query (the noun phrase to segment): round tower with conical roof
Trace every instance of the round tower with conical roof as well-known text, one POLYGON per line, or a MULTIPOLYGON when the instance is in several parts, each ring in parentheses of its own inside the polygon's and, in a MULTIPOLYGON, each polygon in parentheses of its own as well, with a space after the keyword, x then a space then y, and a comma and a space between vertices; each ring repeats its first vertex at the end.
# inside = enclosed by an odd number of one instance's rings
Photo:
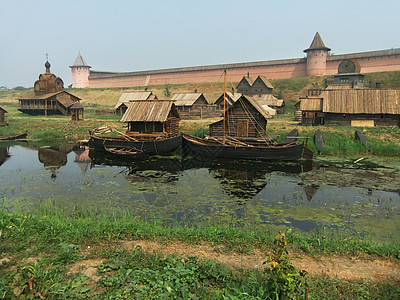
POLYGON ((75 88, 85 88, 89 87, 90 66, 86 63, 79 51, 77 58, 75 60, 74 65, 70 66, 72 74, 72 87, 75 88))
POLYGON ((325 75, 326 71, 326 64, 328 53, 331 49, 325 46, 318 32, 315 35, 313 40, 309 48, 305 49, 304 52, 307 53, 307 76, 312 76, 325 75))

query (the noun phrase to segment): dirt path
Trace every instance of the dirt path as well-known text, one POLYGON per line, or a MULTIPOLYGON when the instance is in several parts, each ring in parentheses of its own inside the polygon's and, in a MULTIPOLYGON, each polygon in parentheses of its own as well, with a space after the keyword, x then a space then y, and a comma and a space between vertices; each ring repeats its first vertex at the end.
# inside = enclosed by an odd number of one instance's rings
MULTIPOLYGON (((344 279, 355 281, 364 280, 374 282, 390 281, 393 283, 400 284, 400 260, 373 259, 369 257, 362 258, 358 257, 351 258, 343 256, 314 257, 303 255, 300 257, 293 258, 292 261, 300 270, 306 270, 312 276, 317 276, 326 275, 333 278, 344 279)), ((180 242, 160 243, 154 241, 142 240, 134 241, 120 241, 121 247, 127 249, 131 249, 138 245, 144 250, 150 252, 157 251, 166 255, 176 253, 180 255, 189 255, 212 260, 226 265, 232 268, 263 268, 263 263, 266 259, 265 255, 259 250, 253 250, 251 254, 226 253, 218 251, 218 247, 212 247, 206 244, 200 245, 191 245, 180 242)))

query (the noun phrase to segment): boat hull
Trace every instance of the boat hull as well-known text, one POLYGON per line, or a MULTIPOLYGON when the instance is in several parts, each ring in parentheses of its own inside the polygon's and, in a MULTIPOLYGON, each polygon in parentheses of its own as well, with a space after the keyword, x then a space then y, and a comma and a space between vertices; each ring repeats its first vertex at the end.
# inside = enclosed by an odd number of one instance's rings
POLYGON ((0 136, 0 140, 11 140, 22 139, 27 137, 27 132, 23 133, 21 133, 13 135, 5 136, 0 136))
POLYGON ((181 146, 182 142, 181 136, 179 136, 157 140, 133 141, 128 140, 121 138, 98 136, 92 135, 89 140, 89 147, 93 149, 98 150, 105 151, 104 146, 104 142, 109 147, 120 147, 124 146, 128 147, 135 148, 144 152, 144 154, 151 155, 165 155, 170 154, 177 150, 181 146))
POLYGON ((246 147, 242 146, 236 146, 212 144, 213 143, 208 144, 202 139, 186 135, 183 135, 182 147, 185 153, 191 152, 203 156, 217 158, 245 159, 252 160, 288 161, 301 160, 304 147, 304 143, 296 143, 283 145, 246 147))

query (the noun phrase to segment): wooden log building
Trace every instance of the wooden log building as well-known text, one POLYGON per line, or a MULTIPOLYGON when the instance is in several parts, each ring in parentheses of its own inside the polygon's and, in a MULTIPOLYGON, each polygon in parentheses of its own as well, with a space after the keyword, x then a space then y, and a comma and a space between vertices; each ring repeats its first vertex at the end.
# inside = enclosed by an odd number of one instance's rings
POLYGON ((80 103, 80 98, 77 97, 65 91, 64 92, 63 80, 50 72, 50 63, 46 61, 45 66, 46 72, 40 75, 38 80, 34 84, 34 93, 28 94, 20 98, 19 99, 19 110, 24 113, 35 115, 45 115, 56 114, 71 115, 73 121, 84 119, 84 109, 80 103))
POLYGON ((330 125, 372 126, 400 126, 400 89, 347 89, 345 90, 333 90, 323 92, 323 101, 322 110, 325 116, 325 124, 330 125))
POLYGON ((258 95, 268 94, 272 94, 273 90, 273 86, 269 80, 263 76, 258 76, 254 82, 253 81, 249 76, 244 76, 238 84, 236 89, 238 93, 242 93, 242 94, 251 96, 258 95))
POLYGON ((265 132, 267 123, 267 119, 272 117, 259 104, 250 97, 247 97, 242 95, 233 105, 232 107, 228 108, 225 114, 225 123, 223 119, 214 123, 210 124, 209 129, 210 136, 217 137, 222 137, 224 133, 224 122, 225 124, 225 134, 232 137, 249 137, 256 138, 265 136, 265 132))
POLYGON ((210 106, 203 93, 199 93, 195 92, 196 93, 182 93, 174 94, 171 99, 175 104, 176 107, 180 114, 181 118, 189 119, 194 118, 200 118, 200 119, 211 116, 215 116, 216 110, 216 105, 211 105, 210 106))
POLYGON ((180 117, 173 101, 167 100, 137 100, 135 101, 130 101, 127 110, 120 121, 123 122, 128 123, 128 131, 132 133, 151 134, 160 134, 170 136, 176 136, 179 132, 179 125, 180 117))

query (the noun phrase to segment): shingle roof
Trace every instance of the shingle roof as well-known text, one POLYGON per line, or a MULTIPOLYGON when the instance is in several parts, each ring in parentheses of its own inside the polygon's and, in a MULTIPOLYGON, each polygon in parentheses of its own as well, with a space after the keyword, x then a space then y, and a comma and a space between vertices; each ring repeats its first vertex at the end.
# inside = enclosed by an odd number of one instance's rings
POLYGON ((330 51, 331 49, 325 46, 318 32, 315 35, 313 40, 309 48, 305 49, 304 52, 308 52, 310 50, 325 50, 330 51))
POLYGON ((252 78, 251 78, 247 76, 243 76, 243 77, 237 86, 239 87, 240 85, 245 84, 249 86, 250 88, 253 84, 253 82, 252 78))
MULTIPOLYGON (((242 95, 241 93, 236 93, 232 94, 231 92, 226 92, 226 96, 225 98, 228 104, 231 105, 237 101, 242 95)), ((219 105, 219 103, 223 104, 223 94, 215 101, 214 105, 215 104, 219 105)))
POLYGON ((270 81, 264 76, 258 76, 256 80, 255 79, 255 83, 258 79, 260 80, 264 83, 266 87, 273 89, 274 87, 270 81))
POLYGON ((141 100, 137 101, 130 101, 127 110, 121 119, 121 122, 166 122, 171 109, 176 116, 176 117, 180 117, 178 113, 173 102, 169 100, 141 100))
POLYGON ((132 92, 122 93, 116 105, 115 104, 115 109, 119 108, 122 104, 128 105, 126 104, 130 102, 130 101, 141 100, 154 100, 158 98, 150 91, 142 91, 138 92, 132 92))
POLYGON ((280 99, 278 99, 274 96, 271 94, 263 94, 260 96, 247 96, 247 98, 251 98, 255 101, 260 103, 260 105, 262 105, 275 106, 280 107, 284 105, 284 100, 280 99))
POLYGON ((173 101, 175 101, 175 105, 178 106, 191 106, 204 94, 200 93, 177 93, 179 94, 174 94, 171 99, 173 101))
POLYGON ((69 97, 63 97, 63 95, 67 94, 72 96, 79 100, 81 99, 65 91, 59 91, 59 92, 36 95, 34 93, 30 93, 18 99, 21 100, 44 100, 54 97, 52 96, 56 96, 56 99, 67 108, 73 105, 73 104, 77 102, 73 100, 69 97))
POLYGON ((271 116, 268 112, 263 106, 262 104, 254 100, 253 97, 243 96, 237 101, 241 101, 242 97, 243 98, 247 99, 252 106, 266 119, 271 118, 271 116))

